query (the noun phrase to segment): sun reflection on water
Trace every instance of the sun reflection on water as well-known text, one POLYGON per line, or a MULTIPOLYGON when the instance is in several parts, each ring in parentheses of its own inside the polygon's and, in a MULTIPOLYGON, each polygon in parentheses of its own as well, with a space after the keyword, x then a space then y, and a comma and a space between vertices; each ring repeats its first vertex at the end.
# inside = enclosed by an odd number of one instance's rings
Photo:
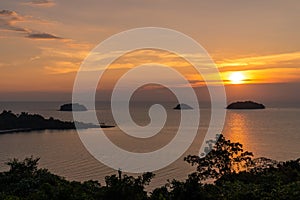
POLYGON ((238 142, 242 144, 244 150, 249 150, 251 142, 249 140, 249 133, 247 117, 242 113, 238 111, 228 111, 227 115, 226 124, 225 129, 224 127, 223 133, 226 138, 231 140, 233 142, 238 142))

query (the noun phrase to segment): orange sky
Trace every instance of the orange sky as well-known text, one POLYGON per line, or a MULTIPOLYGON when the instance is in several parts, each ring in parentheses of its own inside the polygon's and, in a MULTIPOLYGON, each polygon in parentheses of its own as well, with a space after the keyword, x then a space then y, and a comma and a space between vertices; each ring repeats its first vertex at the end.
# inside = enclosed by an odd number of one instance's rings
MULTIPOLYGON (((85 2, 77 0, 68 1, 42 0, 29 1, 3 0, 0 4, 0 100, 30 100, 43 99, 60 100, 71 97, 68 95, 60 95, 71 93, 74 79, 82 61, 97 44, 113 34, 133 28, 150 26, 170 28, 181 32, 191 37, 201 44, 208 52, 220 70, 222 79, 227 86, 230 99, 239 98, 231 85, 230 77, 233 72, 241 72, 244 77, 243 84, 252 85, 244 87, 246 95, 246 88, 252 87, 261 92, 256 96, 263 99, 265 86, 272 87, 279 95, 283 100, 287 97, 287 101, 298 101, 296 94, 287 95, 283 92, 293 93, 294 88, 300 85, 300 29, 299 24, 300 14, 299 10, 300 2, 296 0, 283 1, 279 0, 227 1, 199 1, 159 0, 155 2, 148 0, 143 1, 135 0, 110 1, 106 0, 90 0, 85 2), (276 91, 278 84, 284 85, 288 88, 276 91)), ((133 67, 137 64, 145 62, 156 61, 161 58, 160 62, 168 64, 182 72, 193 83, 201 82, 201 77, 195 73, 177 57, 168 57, 169 53, 145 51, 130 55, 115 63, 115 67, 122 68, 133 67)), ((116 76, 107 74, 107 82, 115 80, 116 76)), ((202 86, 195 83, 195 87, 202 86)), ((240 89, 241 96, 245 96, 240 89)))

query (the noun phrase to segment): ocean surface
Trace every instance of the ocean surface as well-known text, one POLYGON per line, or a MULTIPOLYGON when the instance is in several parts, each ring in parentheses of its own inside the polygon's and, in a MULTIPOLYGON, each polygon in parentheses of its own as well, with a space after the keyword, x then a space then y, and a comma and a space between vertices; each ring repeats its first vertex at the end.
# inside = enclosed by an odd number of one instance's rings
MULTIPOLYGON (((81 181, 93 179, 98 180, 103 184, 106 175, 116 174, 116 170, 110 168, 99 162, 86 150, 78 136, 76 130, 48 130, 9 134, 0 134, 0 172, 9 169, 5 164, 9 159, 16 158, 22 159, 29 156, 40 157, 40 167, 44 167, 54 173, 64 177, 69 180, 74 180, 81 181)), ((228 110, 226 116, 226 121, 222 133, 229 139, 233 141, 242 143, 244 149, 253 152, 255 157, 266 157, 282 161, 299 158, 300 156, 300 108, 294 106, 281 108, 277 106, 268 107, 266 110, 228 110)), ((176 104, 165 101, 164 105, 167 112, 168 118, 164 128, 158 135, 149 140, 145 139, 137 139, 130 137, 129 138, 117 127, 109 129, 105 129, 105 133, 116 145, 127 150, 137 152, 148 152, 161 148, 169 142, 174 136, 177 130, 181 113, 172 109, 176 104)), ((183 161, 184 156, 198 153, 203 137, 207 130, 210 116, 210 109, 204 106, 201 110, 201 118, 198 134, 191 146, 179 159, 170 165, 164 168, 154 172, 156 176, 151 183, 150 188, 165 184, 168 180, 176 179, 183 180, 188 177, 186 176, 195 169, 183 161)), ((73 120, 72 112, 62 112, 58 111, 60 105, 67 102, 0 102, 0 111, 5 109, 13 111, 15 113, 25 112, 41 114, 45 117, 52 117, 64 120, 73 120)), ((148 111, 150 104, 138 102, 132 106, 131 113, 133 120, 140 125, 145 125, 150 122, 148 111)), ((104 102, 98 102, 96 108, 99 121, 108 124, 114 123, 108 104, 104 102)), ((86 132, 95 131, 87 128, 86 132)))

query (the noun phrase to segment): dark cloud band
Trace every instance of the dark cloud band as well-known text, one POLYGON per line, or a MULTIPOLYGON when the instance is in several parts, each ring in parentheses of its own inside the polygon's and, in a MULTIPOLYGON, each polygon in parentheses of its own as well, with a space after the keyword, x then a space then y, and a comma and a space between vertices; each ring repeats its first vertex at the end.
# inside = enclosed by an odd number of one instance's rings
POLYGON ((33 39, 63 39, 63 38, 47 33, 29 33, 27 37, 33 39))

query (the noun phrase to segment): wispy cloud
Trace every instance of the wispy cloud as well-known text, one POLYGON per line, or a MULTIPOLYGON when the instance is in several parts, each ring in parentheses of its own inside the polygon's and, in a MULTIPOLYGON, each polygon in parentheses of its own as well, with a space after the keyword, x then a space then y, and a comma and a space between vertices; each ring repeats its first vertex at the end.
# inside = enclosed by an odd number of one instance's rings
POLYGON ((1 10, 0 13, 0 29, 8 30, 12 31, 25 32, 25 33, 29 31, 28 30, 24 28, 20 27, 16 25, 17 22, 24 21, 24 17, 18 14, 17 12, 9 10, 1 10))
POLYGON ((55 64, 57 66, 45 66, 44 68, 51 74, 63 74, 67 73, 76 72, 80 66, 80 62, 72 62, 62 61, 59 61, 55 62, 55 64))
POLYGON ((29 61, 32 62, 40 59, 40 56, 34 56, 30 58, 29 61))
POLYGON ((47 33, 29 33, 27 37, 31 39, 63 39, 63 38, 47 33))
POLYGON ((298 50, 297 52, 293 52, 276 54, 272 54, 260 56, 252 56, 234 59, 227 59, 222 61, 218 61, 217 64, 222 75, 224 81, 228 81, 228 77, 230 77, 231 73, 235 71, 242 71, 246 77, 245 83, 269 83, 293 81, 296 82, 300 80, 300 76, 299 72, 300 68, 300 53, 298 50))
POLYGON ((86 62, 87 67, 87 71, 96 70, 106 67, 103 63, 109 61, 114 62, 110 66, 110 68, 118 69, 127 68, 132 68, 144 64, 155 63, 171 67, 176 69, 180 71, 184 71, 188 73, 196 73, 192 70, 193 65, 188 61, 193 61, 191 62, 195 63, 204 70, 207 70, 212 68, 216 68, 211 61, 209 57, 205 54, 177 54, 170 52, 162 50, 154 49, 142 49, 126 53, 126 51, 113 51, 105 54, 97 52, 92 52, 88 55, 90 56, 88 62, 86 62), (189 60, 185 60, 188 58, 189 60))
POLYGON ((24 16, 14 11, 8 10, 1 10, 0 13, 0 29, 6 31, 12 31, 21 33, 25 34, 23 36, 27 38, 34 39, 54 40, 55 39, 63 39, 63 38, 50 33, 48 33, 41 31, 36 31, 29 28, 25 28, 17 25, 17 23, 26 22, 34 22, 30 16, 24 16))
POLYGON ((36 7, 51 7, 55 5, 55 2, 54 1, 46 0, 35 0, 31 1, 23 3, 23 4, 36 7))
POLYGON ((91 47, 90 45, 86 44, 75 43, 74 41, 69 41, 62 44, 57 44, 61 46, 57 47, 43 47, 41 48, 42 54, 38 55, 38 59, 43 60, 47 63, 44 67, 46 73, 51 74, 63 74, 75 72, 79 69, 80 65, 83 60, 88 54, 91 47))
POLYGON ((235 71, 240 70, 238 71, 257 70, 261 70, 275 68, 299 68, 300 66, 300 52, 298 51, 299 52, 294 52, 278 54, 274 54, 261 56, 254 56, 235 59, 229 59, 217 62, 218 67, 219 65, 219 70, 223 72, 230 71, 235 71))

